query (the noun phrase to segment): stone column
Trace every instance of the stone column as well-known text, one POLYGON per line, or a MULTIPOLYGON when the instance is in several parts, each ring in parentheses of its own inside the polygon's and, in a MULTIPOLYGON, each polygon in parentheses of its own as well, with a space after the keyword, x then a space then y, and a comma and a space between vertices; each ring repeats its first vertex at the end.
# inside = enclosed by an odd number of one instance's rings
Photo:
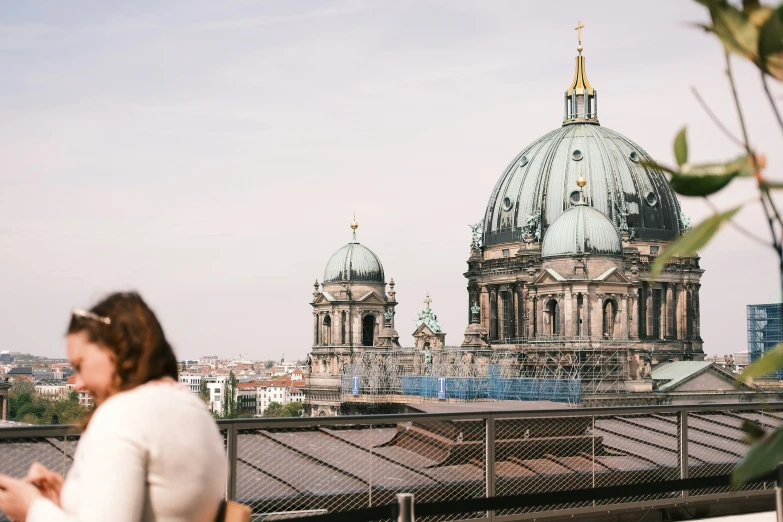
POLYGON ((676 329, 675 334, 675 338, 680 340, 684 339, 683 318, 684 300, 684 288, 682 283, 675 283, 675 290, 676 299, 675 304, 675 322, 676 329))
POLYGON ((628 294, 621 294, 618 296, 619 320, 620 318, 619 331, 615 326, 615 338, 627 339, 629 337, 628 332, 629 327, 628 322, 628 294))
POLYGON ((508 332, 509 337, 519 337, 519 327, 517 324, 517 317, 519 317, 519 303, 517 299, 517 285, 509 285, 509 292, 511 292, 511 309, 508 315, 509 319, 508 332))
POLYGON ((694 321, 693 332, 694 332, 693 336, 695 341, 701 341, 700 332, 700 283, 694 283, 693 296, 693 313, 694 321))
POLYGON ((522 321, 520 321, 520 285, 515 284, 512 291, 513 293, 512 297, 513 299, 513 317, 512 321, 513 327, 513 332, 512 336, 518 338, 524 336, 523 329, 522 321))
POLYGON ((490 315, 489 310, 490 306, 489 301, 489 295, 487 287, 485 285, 481 285, 479 291, 480 318, 480 322, 487 332, 489 332, 489 317, 490 315))
POLYGON ((498 317, 498 302, 497 287, 492 284, 489 288, 490 296, 490 325, 489 334, 491 339, 497 340, 499 335, 498 328, 499 324, 498 317))
POLYGON ((601 297, 598 293, 593 292, 589 299, 590 307, 590 335, 591 339, 602 339, 602 314, 601 297))
POLYGON ((652 310, 653 306, 652 293, 652 289, 649 283, 645 283, 645 312, 646 334, 647 339, 653 337, 653 315, 652 310))
POLYGON ((666 338, 671 339, 675 338, 676 333, 675 314, 675 302, 674 297, 673 284, 667 282, 666 287, 666 326, 667 324, 666 333, 666 338))
POLYGON ((575 308, 574 295, 571 291, 571 288, 567 288, 565 294, 565 309, 562 313, 565 318, 567 319, 565 323, 565 329, 563 333, 564 337, 570 339, 574 337, 576 329, 575 324, 575 308))
POLYGON ((543 319, 544 301, 543 303, 544 296, 537 296, 535 301, 536 329, 536 337, 541 337, 549 333, 545 329, 543 319))
POLYGON ((314 321, 313 340, 313 346, 317 346, 319 343, 318 329, 319 327, 319 319, 318 314, 317 312, 313 312, 314 321))
POLYGON ((536 292, 532 289, 528 289, 527 296, 525 302, 527 320, 527 337, 531 339, 536 337, 536 329, 535 327, 537 323, 536 318, 536 306, 535 308, 536 292))
POLYGON ((505 339, 508 335, 508 328, 505 322, 505 308, 503 298, 503 291, 496 287, 495 301, 496 319, 496 334, 501 343, 505 343, 505 339))
POLYGON ((629 302, 629 338, 638 339, 639 335, 638 298, 638 288, 631 288, 629 302))
POLYGON ((667 334, 668 328, 667 308, 668 304, 667 297, 667 283, 662 283, 661 287, 662 286, 660 294, 661 296, 659 313, 660 321, 659 325, 660 337, 661 339, 665 339, 667 334))

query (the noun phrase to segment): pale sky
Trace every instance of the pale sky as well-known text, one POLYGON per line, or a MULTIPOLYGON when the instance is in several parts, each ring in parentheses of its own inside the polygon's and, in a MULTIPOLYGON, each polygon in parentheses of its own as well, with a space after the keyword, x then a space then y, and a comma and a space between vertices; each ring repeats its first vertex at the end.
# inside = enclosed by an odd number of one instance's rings
MULTIPOLYGON (((0 349, 56 356, 64 354, 63 334, 71 307, 86 307, 111 290, 138 289, 156 311, 180 359, 209 354, 258 358, 304 358, 312 343, 311 293, 331 254, 351 239, 349 225, 356 211, 359 241, 374 250, 397 285, 397 328, 404 346, 412 346, 414 322, 428 290, 449 344, 460 344, 466 325, 466 279, 471 224, 481 220, 492 188, 507 164, 527 144, 563 123, 563 93, 573 75, 577 20, 583 20, 588 78, 600 94, 600 123, 633 139, 661 162, 673 163, 672 140, 681 125, 688 125, 692 159, 706 161, 727 160, 741 153, 712 123, 689 92, 695 85, 729 127, 738 129, 717 40, 688 24, 706 20, 706 11, 694 2, 675 0, 654 2, 340 1, 21 2, 2 0, 0 6, 0 299, 0 349)), ((729 228, 702 254, 702 333, 707 354, 722 354, 746 349, 745 305, 767 302, 778 284, 775 255, 729 228)), ((783 135, 770 114, 754 68, 736 66, 754 145, 769 156, 770 173, 781 172, 783 135)), ((754 195, 750 181, 740 181, 715 201, 723 207, 754 195)), ((739 221, 763 235, 768 233, 757 205, 740 214, 739 221)), ((680 198, 685 211, 696 223, 709 212, 702 201, 680 198)))

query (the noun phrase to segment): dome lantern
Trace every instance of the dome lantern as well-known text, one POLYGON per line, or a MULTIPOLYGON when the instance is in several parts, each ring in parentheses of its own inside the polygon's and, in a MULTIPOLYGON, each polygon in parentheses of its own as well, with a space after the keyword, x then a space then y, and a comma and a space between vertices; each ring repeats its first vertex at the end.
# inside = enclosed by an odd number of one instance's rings
POLYGON ((575 29, 578 31, 578 42, 575 72, 573 80, 565 92, 565 106, 564 125, 579 122, 583 122, 598 123, 597 116, 597 92, 590 84, 587 78, 585 68, 585 59, 582 55, 582 30, 585 26, 580 19, 575 29))

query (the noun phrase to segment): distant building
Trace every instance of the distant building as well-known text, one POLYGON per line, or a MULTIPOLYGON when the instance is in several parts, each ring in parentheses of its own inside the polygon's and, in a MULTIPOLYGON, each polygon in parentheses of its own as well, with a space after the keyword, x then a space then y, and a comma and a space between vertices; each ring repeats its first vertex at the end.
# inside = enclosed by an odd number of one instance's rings
POLYGON ((77 392, 79 401, 80 405, 86 408, 90 408, 94 406, 94 401, 88 392, 83 390, 78 392, 75 389, 75 384, 76 376, 72 375, 66 382, 67 395, 70 395, 71 392, 77 392))
POLYGON ((189 373, 180 373, 179 378, 179 382, 188 387, 188 389, 193 393, 198 395, 200 387, 201 380, 203 376, 201 374, 189 373))
POLYGON ((9 363, 13 362, 13 357, 11 356, 9 351, 3 351, 1 352, 0 353, 0 363, 8 364, 9 363))
POLYGON ((9 383, 13 384, 15 382, 21 380, 26 380, 32 382, 34 382, 35 379, 32 367, 17 367, 12 369, 8 372, 7 376, 9 383))
POLYGON ((239 413, 246 413, 257 414, 257 390, 258 384, 254 382, 249 382, 247 383, 241 383, 237 384, 237 409, 239 413))
MULTIPOLYGON (((759 359, 767 352, 783 341, 783 305, 781 305, 781 293, 779 290, 768 304, 747 305, 747 323, 748 351, 751 364, 759 359)), ((783 370, 779 370, 770 376, 778 380, 783 379, 783 370)))
POLYGON ((292 373, 297 370, 301 371, 305 371, 307 367, 303 364, 299 364, 298 362, 282 362, 275 364, 272 370, 272 376, 277 377, 292 373))
POLYGON ((203 365, 213 367, 211 368, 216 368, 219 360, 217 355, 211 356, 204 356, 198 359, 198 365, 203 365))
POLYGON ((67 388, 66 381, 60 380, 44 380, 36 383, 35 388, 35 392, 40 396, 52 400, 61 400, 66 399, 69 393, 67 388))

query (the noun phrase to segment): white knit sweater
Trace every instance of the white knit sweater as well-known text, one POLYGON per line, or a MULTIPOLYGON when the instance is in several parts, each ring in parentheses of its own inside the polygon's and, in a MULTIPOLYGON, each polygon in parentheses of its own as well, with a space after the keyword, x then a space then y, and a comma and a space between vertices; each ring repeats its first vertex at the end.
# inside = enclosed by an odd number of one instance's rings
POLYGON ((213 522, 220 500, 224 497, 226 481, 226 459, 222 438, 215 423, 202 402, 190 392, 176 384, 150 383, 112 396, 96 410, 78 444, 73 463, 61 492, 61 508, 46 499, 35 500, 28 513, 27 522, 213 522))

